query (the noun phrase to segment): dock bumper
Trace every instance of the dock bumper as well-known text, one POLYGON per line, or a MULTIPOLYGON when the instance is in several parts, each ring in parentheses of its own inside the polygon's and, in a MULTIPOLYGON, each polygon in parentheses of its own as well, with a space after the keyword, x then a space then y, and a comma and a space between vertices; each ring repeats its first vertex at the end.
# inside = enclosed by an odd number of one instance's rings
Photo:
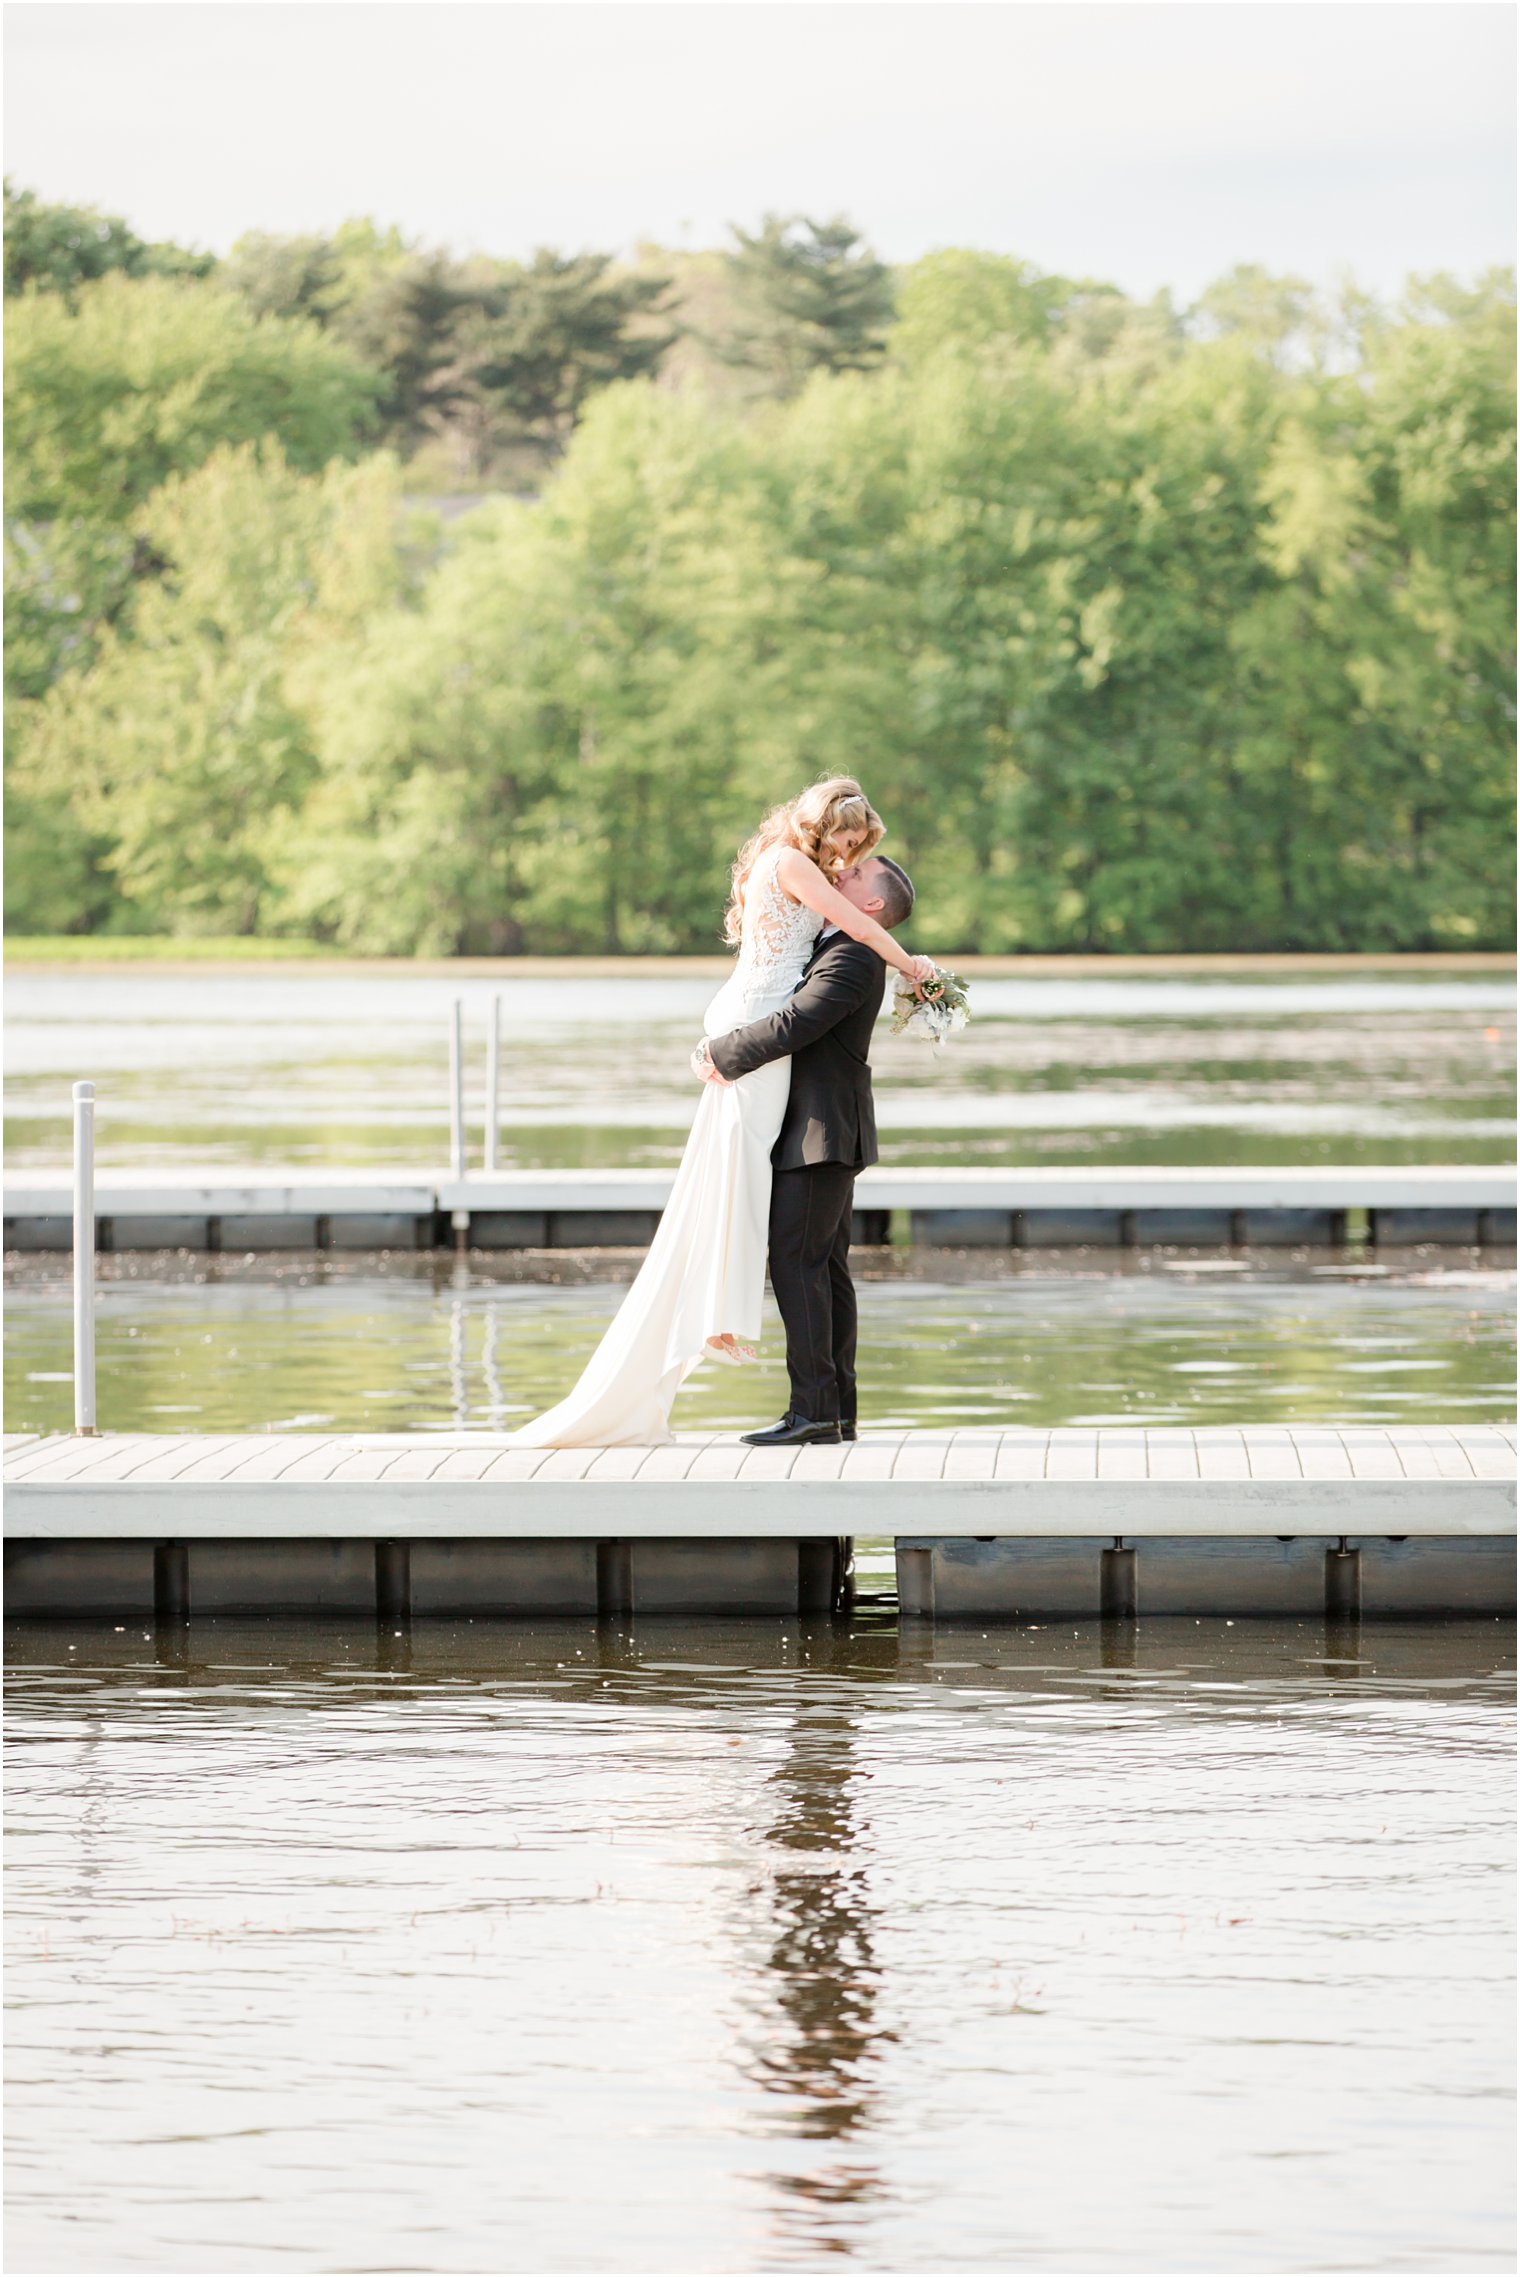
MULTIPOLYGON (((932 1247, 1006 1249, 1329 1245, 1345 1239, 1350 1219, 1380 1246, 1509 1246, 1515 1242, 1515 1176, 1501 1167, 1363 1165, 1325 1168, 948 1169, 868 1169, 857 1182, 854 1238, 862 1244, 885 1242, 894 1212, 906 1216, 914 1243, 932 1247)), ((662 1170, 484 1172, 464 1178, 341 1171, 315 1179, 288 1172, 245 1184, 188 1171, 101 1178, 95 1191, 99 1245, 103 1250, 411 1249, 450 1246, 458 1233, 470 1247, 489 1250, 647 1246, 668 1198, 673 1173, 662 1170)), ((11 1180, 4 1197, 5 1245, 16 1251, 67 1251, 71 1245, 70 1188, 62 1175, 38 1172, 11 1180)))
POLYGON ((1510 1616, 1516 1612, 1516 1548, 1513 1536, 1357 1536, 1261 1538, 1166 1537, 1044 1540, 901 1537, 896 1544, 899 1603, 903 1618, 930 1621, 1032 1622, 1169 1615, 1357 1618, 1510 1616))

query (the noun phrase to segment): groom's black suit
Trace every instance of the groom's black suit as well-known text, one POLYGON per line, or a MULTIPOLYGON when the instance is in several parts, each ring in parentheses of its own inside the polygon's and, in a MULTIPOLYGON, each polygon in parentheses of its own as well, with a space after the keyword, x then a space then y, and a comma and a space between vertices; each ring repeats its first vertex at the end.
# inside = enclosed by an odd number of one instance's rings
POLYGON ((772 1155, 774 1170, 769 1229, 770 1273, 786 1332, 792 1412, 814 1422, 855 1421, 856 1300, 848 1260, 855 1175, 878 1159, 868 1053, 885 986, 886 966, 875 953, 841 932, 818 945, 795 993, 779 1012, 709 1041, 713 1065, 732 1080, 776 1059, 791 1056, 789 1104, 772 1155))

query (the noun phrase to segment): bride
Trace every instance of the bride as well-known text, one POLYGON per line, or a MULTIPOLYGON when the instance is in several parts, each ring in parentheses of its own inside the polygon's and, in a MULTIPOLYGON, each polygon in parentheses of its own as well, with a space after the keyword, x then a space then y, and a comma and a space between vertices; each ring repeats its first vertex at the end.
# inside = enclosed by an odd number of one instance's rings
MULTIPOLYGON (((670 1408, 683 1379, 705 1358, 741 1365, 755 1357, 743 1340, 759 1334, 766 1261, 772 1151, 786 1110, 791 1062, 780 1058, 730 1084, 704 1084, 688 1143, 650 1249, 614 1320, 567 1398, 512 1435, 513 1444, 529 1447, 651 1445, 670 1441, 670 1408)), ((778 1011, 796 989, 821 929, 837 926, 916 982, 933 976, 932 959, 909 956, 888 932, 839 893, 834 880, 877 847, 885 828, 854 778, 836 777, 820 782, 768 816, 736 860, 724 936, 739 949, 735 969, 705 1012, 704 1034, 716 1036, 778 1011)))

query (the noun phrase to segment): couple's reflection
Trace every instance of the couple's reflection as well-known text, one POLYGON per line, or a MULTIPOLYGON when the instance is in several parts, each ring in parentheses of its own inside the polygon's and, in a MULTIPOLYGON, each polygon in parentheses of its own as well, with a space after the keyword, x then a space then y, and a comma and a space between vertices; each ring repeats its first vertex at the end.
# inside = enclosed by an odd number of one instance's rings
POLYGON ((876 2022, 880 1978, 861 1842, 854 1716, 820 1706, 803 1707, 794 1715, 785 1758, 772 1777, 777 1807, 768 1838, 778 1856, 769 1889, 772 1918, 766 1973, 773 2004, 752 2068, 762 2086, 790 2106, 782 2132, 834 2146, 834 2154, 800 2171, 767 2176, 777 2195, 777 2227, 787 2240, 810 2254, 850 2254, 864 2235, 861 2217, 882 2194, 882 2174, 858 2141, 869 2132, 883 2046, 895 2036, 876 2022))

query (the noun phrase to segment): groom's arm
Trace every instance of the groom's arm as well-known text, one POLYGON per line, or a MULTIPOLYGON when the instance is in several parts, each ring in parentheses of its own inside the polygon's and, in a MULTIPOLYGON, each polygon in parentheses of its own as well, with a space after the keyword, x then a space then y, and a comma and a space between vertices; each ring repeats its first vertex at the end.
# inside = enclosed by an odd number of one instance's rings
POLYGON ((831 1030, 865 1001, 879 983, 880 960, 861 944, 852 944, 852 954, 830 957, 809 974, 786 1004, 775 1014, 707 1041, 712 1063, 723 1077, 733 1081, 776 1059, 791 1056, 831 1030))

